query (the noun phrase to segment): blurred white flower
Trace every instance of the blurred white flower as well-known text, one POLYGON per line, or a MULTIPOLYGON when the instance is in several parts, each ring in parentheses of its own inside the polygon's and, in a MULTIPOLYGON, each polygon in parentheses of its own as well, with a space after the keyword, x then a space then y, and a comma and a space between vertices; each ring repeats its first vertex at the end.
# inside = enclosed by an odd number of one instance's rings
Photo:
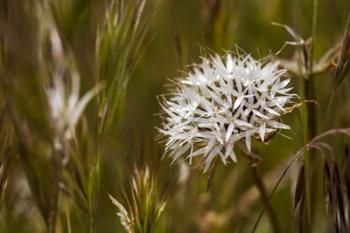
POLYGON ((56 149, 61 149, 63 140, 70 140, 74 135, 76 126, 86 106, 99 91, 101 89, 101 85, 97 85, 80 98, 80 77, 78 73, 74 68, 67 65, 65 60, 62 42, 56 29, 53 26, 50 30, 51 53, 53 57, 54 64, 53 81, 52 86, 47 89, 46 91, 51 119, 51 123, 55 130, 55 135, 54 142, 56 149), (68 93, 68 88, 63 79, 65 71, 67 71, 71 80, 70 90, 68 93))
POLYGON ((175 161, 184 156, 190 159, 190 163, 195 156, 203 156, 204 162, 204 171, 206 172, 216 156, 219 156, 225 165, 229 156, 236 163, 236 156, 234 152, 234 144, 241 140, 245 140, 246 147, 251 151, 251 137, 253 136, 264 142, 270 134, 274 133, 279 129, 289 129, 290 127, 280 122, 280 116, 286 112, 285 106, 291 103, 295 94, 291 94, 292 87, 287 87, 291 79, 283 78, 288 70, 278 68, 278 62, 268 63, 264 65, 259 61, 255 60, 249 55, 232 57, 230 53, 223 59, 217 55, 210 58, 203 58, 201 64, 195 66, 187 76, 178 82, 175 92, 171 94, 169 98, 163 97, 160 102, 165 116, 162 128, 158 130, 166 139, 166 150, 171 158, 175 161))
POLYGON ((89 102, 98 92, 101 87, 97 86, 90 90, 80 99, 79 93, 80 89, 80 78, 78 74, 74 73, 71 76, 72 85, 71 83, 71 91, 67 94, 67 89, 65 84, 61 76, 57 74, 54 75, 53 80, 53 86, 47 89, 47 95, 52 124, 55 129, 56 133, 55 146, 60 149, 61 145, 61 139, 69 140, 74 136, 75 128, 85 108, 89 102))

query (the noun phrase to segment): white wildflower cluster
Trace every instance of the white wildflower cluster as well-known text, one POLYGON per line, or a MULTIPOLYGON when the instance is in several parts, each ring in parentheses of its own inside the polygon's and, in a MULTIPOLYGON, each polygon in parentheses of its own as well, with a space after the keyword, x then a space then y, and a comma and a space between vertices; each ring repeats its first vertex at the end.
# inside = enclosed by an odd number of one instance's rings
POLYGON ((202 155, 204 163, 204 171, 208 170, 213 160, 219 155, 225 165, 229 157, 236 163, 237 159, 234 150, 235 143, 244 139, 246 147, 250 152, 252 136, 265 142, 266 138, 280 129, 289 129, 289 126, 280 122, 280 116, 286 112, 285 107, 291 103, 295 94, 291 94, 292 87, 288 87, 290 80, 285 77, 287 70, 278 68, 278 62, 271 62, 264 65, 259 61, 253 59, 250 55, 237 56, 228 53, 225 59, 217 55, 210 58, 203 58, 202 63, 195 66, 191 72, 177 83, 177 87, 175 91, 169 98, 163 97, 161 103, 164 114, 164 121, 160 132, 166 139, 166 151, 175 162, 181 157, 193 158, 202 155))

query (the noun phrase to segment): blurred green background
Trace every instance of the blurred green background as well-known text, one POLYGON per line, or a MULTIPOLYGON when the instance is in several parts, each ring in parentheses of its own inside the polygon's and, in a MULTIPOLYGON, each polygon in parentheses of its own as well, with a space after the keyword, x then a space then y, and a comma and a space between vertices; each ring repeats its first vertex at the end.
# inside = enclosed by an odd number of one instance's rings
MULTIPOLYGON (((236 51, 237 46, 258 59, 277 52, 288 41, 294 41, 284 29, 271 25, 272 21, 288 25, 306 39, 312 36, 313 0, 148 0, 144 10, 148 26, 144 42, 137 57, 139 61, 131 77, 114 123, 104 139, 105 146, 102 153, 100 194, 96 217, 96 232, 105 233, 124 232, 116 213, 116 209, 108 198, 107 193, 120 197, 121 191, 128 181, 132 164, 143 166, 151 164, 157 167, 159 189, 169 191, 169 200, 155 232, 180 233, 201 233, 250 232, 259 212, 263 206, 253 182, 246 160, 240 155, 238 164, 218 165, 211 187, 207 192, 207 176, 194 166, 189 168, 182 164, 172 163, 167 157, 158 162, 163 154, 163 145, 156 141, 157 132, 156 128, 161 126, 157 96, 169 91, 170 79, 179 78, 189 65, 200 61, 200 57, 212 52, 224 54, 228 51, 236 51), (189 177, 184 183, 178 184, 178 177, 182 169, 189 169, 189 177)), ((283 120, 292 126, 292 131, 284 132, 289 138, 278 135, 267 145, 255 144, 263 158, 259 168, 265 179, 266 186, 270 190, 280 175, 289 158, 305 143, 303 128, 298 110, 285 116, 283 120)), ((314 43, 316 60, 322 57, 325 52, 341 41, 350 9, 350 0, 319 0, 317 37, 314 43)), ((330 122, 326 122, 325 113, 333 79, 332 72, 315 76, 317 111, 317 131, 321 132, 328 128, 349 126, 349 83, 347 79, 343 84, 342 89, 335 98, 335 110, 330 122)), ((78 20, 92 1, 77 1, 82 7, 77 7, 72 19, 77 24, 65 29, 73 33, 66 40, 73 41, 75 53, 81 67, 82 81, 85 91, 93 81, 89 65, 92 56, 89 52, 94 45, 88 26, 78 20)), ((297 232, 293 214, 293 195, 298 165, 297 163, 285 177, 271 201, 284 233, 297 232)), ((42 226, 33 209, 25 218, 10 217, 0 223, 9 225, 3 233, 18 232, 42 232, 42 226)), ((315 232, 326 232, 325 208, 322 201, 321 170, 316 169, 318 183, 315 187, 320 195, 314 197, 317 210, 315 232)), ((285 59, 294 59, 296 50, 294 46, 287 46, 278 56, 285 59)), ((256 232, 267 233, 272 232, 265 213, 256 232)), ((302 82, 301 77, 292 76, 292 81, 299 96, 303 97, 302 82)), ((72 213, 72 232, 79 232, 79 222, 72 213)), ((96 115, 96 106, 89 106, 86 115, 96 115)), ((20 168, 16 168, 19 177, 23 177, 20 168)), ((18 183, 14 190, 21 190, 21 183, 18 183)), ((320 164, 319 160, 315 158, 315 164, 320 164)), ((95 14, 96 19, 104 16, 95 14)))

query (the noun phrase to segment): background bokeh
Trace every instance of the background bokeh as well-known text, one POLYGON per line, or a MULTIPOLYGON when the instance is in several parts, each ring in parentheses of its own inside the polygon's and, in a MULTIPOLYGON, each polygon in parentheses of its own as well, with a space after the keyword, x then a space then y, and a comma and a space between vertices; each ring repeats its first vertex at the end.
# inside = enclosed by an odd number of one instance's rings
MULTIPOLYGON (((155 139, 158 133, 156 127, 161 127, 160 110, 157 96, 168 92, 171 87, 171 79, 176 79, 190 69, 190 65, 200 61, 200 57, 214 52, 223 55, 227 52, 240 50, 253 55, 257 59, 273 54, 280 50, 286 41, 294 40, 283 28, 272 26, 272 21, 290 26, 306 40, 312 36, 313 0, 147 0, 144 12, 145 17, 140 20, 148 21, 142 26, 147 27, 144 42, 137 55, 138 62, 131 76, 112 125, 103 140, 104 146, 101 158, 101 182, 95 226, 98 233, 125 232, 116 213, 117 209, 111 203, 107 194, 111 193, 117 198, 121 197, 122 190, 128 183, 134 164, 141 167, 149 166, 156 171, 159 192, 167 192, 168 202, 156 228, 156 232, 178 233, 203 233, 250 232, 263 205, 253 183, 248 163, 241 154, 238 158, 239 162, 225 165, 218 165, 209 190, 207 190, 208 177, 196 166, 189 166, 185 163, 172 163, 167 157, 163 157, 163 144, 155 139), (180 175, 188 172, 188 178, 182 183, 177 182, 180 175)), ((291 156, 305 144, 305 122, 301 119, 305 106, 301 108, 285 116, 282 120, 291 125, 292 131, 281 132, 267 146, 255 141, 256 147, 263 159, 258 166, 269 191, 274 185, 291 156)), ((105 16, 97 13, 87 21, 82 19, 91 1, 78 1, 74 12, 64 20, 65 40, 71 44, 81 73, 83 90, 87 90, 92 84, 95 70, 92 65, 94 44, 91 22, 105 16)), ((315 50, 315 60, 319 60, 327 50, 341 42, 350 8, 350 2, 346 0, 318 0, 318 11, 317 36, 313 41, 315 50)), ((347 92, 350 87, 347 78, 343 83, 340 91, 336 94, 330 120, 326 119, 326 111, 333 81, 332 71, 320 74, 314 77, 317 103, 317 133, 336 127, 349 127, 350 97, 347 92)), ((284 233, 297 231, 293 213, 293 193, 299 165, 296 161, 281 183, 271 200, 284 233)), ((19 214, 6 215, 0 223, 0 232, 8 233, 23 232, 45 232, 42 221, 32 204, 25 202, 15 205, 7 201, 9 211, 27 212, 24 218, 19 214), (15 206, 22 207, 15 210, 15 206)), ((315 180, 314 188, 317 195, 312 198, 316 210, 314 232, 327 232, 325 210, 322 193, 322 166, 321 159, 314 157, 315 180)), ((15 162, 12 179, 17 181, 10 188, 17 192, 28 191, 21 166, 15 162)), ((290 60, 296 59, 294 46, 286 46, 277 57, 290 60)), ((300 97, 304 99, 302 78, 291 74, 293 86, 300 97)), ((265 213, 256 232, 263 233, 271 232, 269 220, 265 213)), ((81 232, 78 214, 72 211, 71 216, 72 232, 81 232)), ((342 144, 344 140, 340 138, 330 138, 335 153, 342 153, 342 144)), ((96 114, 96 102, 88 107, 86 114, 92 123, 96 114)), ((22 28, 23 38, 30 38, 32 33, 28 22, 28 27, 22 28)), ((19 15, 14 7, 8 14, 20 18, 31 18, 30 15, 19 15)), ((69 6, 74 0, 64 0, 59 4, 69 6)), ((26 39, 15 38, 18 47, 26 39)), ((22 193, 24 200, 31 199, 29 194, 22 193)))

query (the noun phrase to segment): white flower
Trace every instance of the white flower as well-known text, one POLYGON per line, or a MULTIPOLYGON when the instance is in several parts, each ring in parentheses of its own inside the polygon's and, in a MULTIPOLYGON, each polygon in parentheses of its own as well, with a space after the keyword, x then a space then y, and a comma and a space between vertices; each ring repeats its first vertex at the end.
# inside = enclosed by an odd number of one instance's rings
POLYGON ((57 30, 53 26, 50 30, 51 53, 53 58, 54 65, 54 69, 52 77, 53 79, 53 83, 51 87, 47 88, 46 92, 52 125, 54 127, 55 131, 54 145, 56 149, 61 149, 62 147, 63 140, 69 140, 74 136, 75 128, 85 108, 92 98, 98 93, 102 86, 97 85, 80 98, 80 76, 73 67, 70 67, 66 64, 64 55, 63 46, 57 30), (66 70, 71 81, 70 90, 69 92, 67 86, 63 79, 66 70))
POLYGON ((55 129, 56 136, 55 141, 55 146, 59 149, 62 145, 61 139, 68 140, 74 136, 75 128, 85 108, 89 102, 98 92, 100 88, 99 85, 88 91, 81 99, 79 95, 80 89, 80 78, 78 74, 74 73, 71 76, 71 91, 67 94, 67 89, 62 79, 63 77, 57 73, 53 76, 53 86, 47 89, 47 95, 50 113, 52 124, 55 129))
POLYGON ((234 152, 234 144, 241 140, 245 140, 246 147, 251 151, 251 137, 253 136, 263 141, 270 135, 274 133, 279 129, 289 129, 289 126, 279 122, 280 116, 286 112, 285 106, 291 103, 295 94, 291 94, 292 87, 287 87, 291 79, 283 78, 288 70, 278 68, 278 62, 272 62, 264 65, 259 61, 254 60, 250 55, 234 57, 229 53, 224 60, 217 55, 208 59, 203 58, 201 64, 195 66, 187 76, 178 82, 175 92, 171 94, 169 98, 164 97, 160 100, 165 117, 160 133, 166 138, 166 150, 171 158, 175 161, 184 156, 190 159, 190 164, 193 157, 203 156, 204 162, 204 171, 207 171, 216 156, 219 156, 225 165, 229 157, 236 162, 236 156, 234 152))

